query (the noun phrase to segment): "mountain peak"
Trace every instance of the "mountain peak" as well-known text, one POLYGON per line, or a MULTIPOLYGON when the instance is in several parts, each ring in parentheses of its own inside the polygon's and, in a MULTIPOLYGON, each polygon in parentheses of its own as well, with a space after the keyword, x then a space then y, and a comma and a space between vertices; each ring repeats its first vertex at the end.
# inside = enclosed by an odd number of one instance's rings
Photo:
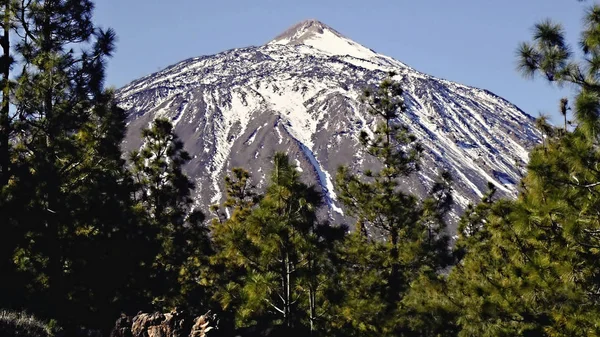
POLYGON ((349 39, 334 29, 320 21, 315 19, 310 19, 297 23, 270 41, 267 45, 304 45, 312 47, 328 54, 342 56, 348 55, 354 57, 364 59, 373 59, 378 56, 374 51, 363 46, 349 39))
POLYGON ((490 181, 496 186, 500 197, 512 197, 517 191, 522 168, 528 160, 528 146, 541 143, 541 135, 534 126, 533 119, 503 99, 478 89, 424 75, 384 55, 376 54, 315 20, 300 23, 274 41, 272 45, 230 50, 216 55, 190 59, 134 82, 117 93, 118 105, 127 111, 128 134, 123 147, 128 151, 138 149, 143 145, 138 133, 157 117, 169 118, 193 159, 186 167, 187 172, 199 188, 194 193, 195 205, 205 211, 212 205, 223 201, 225 191, 223 182, 231 167, 241 166, 251 172, 254 184, 261 189, 268 183, 268 166, 274 152, 281 151, 290 154, 290 158, 306 175, 306 182, 319 186, 330 217, 337 223, 348 222, 337 196, 333 178, 338 167, 344 164, 358 172, 374 166, 372 159, 356 141, 362 132, 370 133, 377 124, 359 99, 365 87, 376 85, 391 71, 396 71, 404 89, 407 111, 400 119, 418 139, 423 148, 422 171, 403 181, 402 188, 425 198, 435 180, 438 169, 451 171, 456 180, 453 195, 457 211, 448 217, 455 226, 458 216, 468 205, 481 199, 490 181))
POLYGON ((292 26, 276 37, 267 44, 279 44, 294 45, 303 44, 307 40, 314 39, 328 32, 337 37, 344 38, 343 35, 327 25, 316 19, 311 19, 302 21, 292 26))

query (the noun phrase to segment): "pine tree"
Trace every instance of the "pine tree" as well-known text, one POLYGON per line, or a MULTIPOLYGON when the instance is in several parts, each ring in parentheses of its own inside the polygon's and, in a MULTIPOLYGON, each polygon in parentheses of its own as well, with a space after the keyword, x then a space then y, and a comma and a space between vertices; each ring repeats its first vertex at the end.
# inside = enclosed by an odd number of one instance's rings
POLYGON ((326 222, 314 222, 304 242, 300 245, 301 259, 304 263, 303 268, 299 270, 299 289, 305 293, 300 299, 299 306, 303 314, 303 325, 307 326, 311 336, 329 336, 335 331, 335 306, 339 304, 343 289, 339 286, 341 281, 341 261, 339 248, 346 236, 347 226, 332 226, 326 222))
POLYGON ((12 127, 10 111, 11 79, 11 69, 14 63, 11 53, 10 35, 15 24, 15 20, 14 11, 16 7, 14 1, 10 0, 4 0, 1 5, 2 7, 2 13, 1 17, 2 23, 2 35, 0 40, 0 44, 2 48, 2 54, 0 64, 0 71, 2 75, 1 88, 2 86, 2 100, 0 110, 0 192, 8 185, 10 177, 10 138, 12 127))
MULTIPOLYGON (((472 226, 464 226, 458 243, 461 253, 460 262, 447 277, 447 291, 438 293, 438 303, 455 311, 460 336, 497 336, 516 335, 539 336, 600 336, 597 290, 599 286, 598 255, 600 251, 598 215, 600 211, 598 192, 600 178, 597 168, 600 158, 598 143, 600 92, 596 75, 600 58, 600 6, 594 5, 586 14, 581 46, 586 58, 583 63, 576 62, 564 39, 564 32, 560 25, 546 21, 535 26, 533 43, 525 43, 520 46, 520 68, 526 76, 541 74, 546 80, 560 84, 572 83, 578 88, 573 109, 574 128, 570 131, 566 126, 558 132, 544 123, 540 123, 545 134, 554 133, 544 144, 532 151, 520 194, 516 201, 498 201, 484 208, 483 216, 471 217, 472 226)), ((566 118, 569 103, 564 99, 559 106, 559 112, 566 118)))
MULTIPOLYGON (((136 252, 130 251, 136 244, 137 227, 130 200, 131 183, 119 150, 125 128, 125 113, 113 103, 113 93, 103 88, 105 62, 114 50, 114 32, 99 30, 91 21, 93 5, 90 1, 36 0, 24 2, 10 2, 11 11, 3 13, 5 21, 12 21, 11 25, 4 25, 5 32, 10 27, 9 37, 4 36, 4 47, 10 38, 19 62, 19 71, 9 74, 14 80, 7 95, 7 76, 3 76, 3 100, 10 100, 9 115, 10 177, 3 191, 2 215, 7 217, 11 242, 6 250, 11 265, 6 271, 15 270, 17 274, 6 275, 13 287, 1 287, 0 305, 27 309, 47 319, 55 319, 69 331, 78 327, 107 328, 114 316, 129 303, 134 304, 128 288, 130 271, 137 263, 136 252)), ((4 75, 12 58, 3 58, 4 75)), ((6 109, 2 120, 6 123, 6 109)))
POLYGON ((457 310, 461 336, 481 335, 486 336, 522 335, 543 336, 598 336, 598 305, 595 294, 598 285, 597 276, 598 242, 594 234, 599 225, 597 221, 598 199, 593 187, 577 186, 576 179, 595 179, 595 169, 589 165, 599 159, 597 151, 576 131, 531 152, 527 175, 523 182, 524 188, 516 202, 500 201, 493 204, 475 231, 466 232, 458 242, 464 256, 449 276, 445 303, 457 310))
POLYGON ((366 287, 355 292, 358 298, 348 297, 349 309, 340 309, 350 314, 345 316, 349 324, 371 335, 399 335, 405 327, 399 320, 404 310, 401 301, 418 275, 422 273, 435 274, 448 264, 448 239, 445 233, 444 215, 451 203, 450 176, 444 173, 440 182, 435 185, 430 200, 420 203, 415 195, 402 191, 400 186, 401 180, 418 170, 422 148, 406 126, 400 123, 400 116, 407 110, 402 98, 403 92, 399 84, 391 79, 393 73, 373 91, 367 90, 362 101, 367 104, 369 113, 380 120, 372 136, 366 131, 361 133, 360 140, 369 154, 381 161, 381 171, 366 171, 363 178, 351 173, 348 168, 342 167, 338 170, 337 185, 341 201, 347 206, 349 213, 357 219, 357 233, 353 239, 348 241, 349 263, 356 272, 348 272, 359 280, 347 282, 350 287, 366 287), (359 307, 367 301, 366 294, 370 294, 372 306, 382 306, 382 314, 366 316, 359 307), (383 254, 379 257, 372 256, 368 258, 379 262, 373 267, 360 265, 367 262, 361 254, 383 254), (381 243, 367 236, 380 237, 385 241, 381 243))
POLYGON ((0 67, 1 79, 0 83, 2 99, 0 109, 0 218, 3 234, 0 238, 0 268, 5 276, 0 281, 0 289, 6 289, 0 295, 6 297, 5 306, 11 306, 16 302, 12 299, 19 298, 19 286, 22 282, 15 272, 12 257, 19 235, 14 219, 10 214, 15 207, 12 203, 16 200, 10 191, 9 183, 11 182, 11 162, 12 146, 10 140, 13 133, 13 122, 10 110, 10 101, 14 86, 11 76, 14 61, 11 49, 11 37, 16 21, 15 15, 16 5, 14 1, 1 1, 0 20, 2 24, 2 35, 0 39, 0 45, 2 49, 2 55, 0 59, 0 67))
POLYGON ((366 233, 360 227, 351 232, 345 240, 341 249, 341 265, 338 280, 342 298, 334 307, 334 318, 332 325, 333 336, 374 336, 383 335, 384 328, 387 334, 387 327, 380 326, 391 316, 386 314, 387 302, 385 298, 386 292, 386 274, 388 263, 385 259, 389 253, 389 248, 383 241, 369 239, 366 233))
POLYGON ((301 182, 299 173, 284 154, 278 153, 274 155, 274 165, 269 186, 264 195, 257 197, 253 192, 248 193, 248 173, 239 169, 234 170, 233 175, 226 181, 228 196, 226 203, 230 216, 214 220, 212 232, 217 252, 214 262, 226 270, 226 276, 217 287, 217 297, 224 308, 236 314, 237 327, 257 325, 261 329, 279 325, 285 329, 304 330, 315 335, 325 329, 323 321, 327 315, 328 301, 325 294, 329 280, 327 272, 331 266, 328 253, 332 251, 335 240, 342 236, 345 230, 318 223, 316 216, 317 209, 322 203, 321 196, 316 189, 301 182))
MULTIPOLYGON (((444 273, 436 275, 422 275, 414 283, 410 292, 405 299, 405 303, 411 308, 419 319, 410 321, 411 330, 422 336, 456 336, 460 330, 458 323, 459 313, 462 308, 458 303, 466 297, 455 289, 464 290, 453 282, 466 282, 460 271, 465 270, 462 261, 471 248, 481 245, 489 240, 488 221, 494 202, 494 196, 496 192, 495 184, 488 183, 489 190, 476 206, 469 204, 459 222, 458 231, 461 235, 454 248, 451 277, 444 273)), ((479 255, 482 260, 486 259, 488 255, 479 255)))
POLYGON ((149 281, 148 290, 158 308, 169 310, 177 306, 188 306, 188 293, 198 290, 193 285, 195 281, 181 278, 181 275, 194 278, 199 276, 190 274, 188 263, 204 263, 200 259, 205 259, 210 251, 207 235, 207 229, 203 224, 204 217, 201 212, 194 210, 191 192, 195 187, 183 171, 183 167, 191 158, 183 148, 183 143, 174 132, 172 124, 167 119, 156 119, 151 128, 142 130, 144 145, 140 151, 133 151, 130 156, 132 164, 132 173, 136 188, 134 198, 141 212, 146 213, 143 228, 144 233, 148 238, 150 245, 147 256, 150 269, 144 270, 149 281), (181 282, 187 282, 193 289, 187 289, 181 282))
POLYGON ((216 216, 211 222, 211 235, 215 253, 210 259, 211 266, 208 283, 213 295, 212 299, 217 307, 223 308, 219 315, 225 324, 223 326, 230 329, 225 334, 234 332, 236 325, 243 325, 242 322, 236 321, 237 309, 242 306, 241 287, 247 274, 246 269, 246 257, 243 255, 250 245, 245 233, 245 222, 260 198, 251 184, 249 171, 239 168, 234 168, 231 173, 225 179, 226 199, 222 208, 217 205, 211 207, 216 216))

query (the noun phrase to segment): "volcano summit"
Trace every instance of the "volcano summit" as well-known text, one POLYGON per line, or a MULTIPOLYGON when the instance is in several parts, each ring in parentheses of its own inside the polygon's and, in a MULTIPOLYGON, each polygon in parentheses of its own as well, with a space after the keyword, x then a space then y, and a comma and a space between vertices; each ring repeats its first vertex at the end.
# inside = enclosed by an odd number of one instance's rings
POLYGON ((541 141, 541 134, 534 128, 534 119, 509 102, 488 91, 437 78, 420 72, 390 57, 378 53, 344 36, 332 28, 316 20, 308 20, 295 25, 263 46, 234 49, 214 55, 191 58, 133 82, 119 90, 117 96, 120 106, 128 111, 128 134, 124 145, 127 151, 141 147, 140 130, 157 117, 165 117, 171 120, 192 158, 186 169, 197 185, 195 196, 198 205, 205 208, 210 204, 222 202, 224 195, 224 177, 231 168, 241 166, 251 171, 256 186, 263 187, 274 151, 286 151, 302 171, 307 181, 319 184, 325 196, 331 218, 344 219, 344 208, 338 203, 333 184, 333 177, 339 165, 348 165, 356 171, 370 165, 371 159, 358 141, 359 131, 374 128, 375 122, 358 99, 365 88, 379 83, 391 70, 397 74, 394 79, 402 84, 408 111, 400 117, 425 148, 421 171, 405 181, 403 187, 421 196, 427 191, 442 168, 450 170, 455 180, 455 217, 471 202, 477 202, 486 190, 488 181, 496 185, 500 196, 516 196, 518 182, 528 158, 528 149, 541 141))

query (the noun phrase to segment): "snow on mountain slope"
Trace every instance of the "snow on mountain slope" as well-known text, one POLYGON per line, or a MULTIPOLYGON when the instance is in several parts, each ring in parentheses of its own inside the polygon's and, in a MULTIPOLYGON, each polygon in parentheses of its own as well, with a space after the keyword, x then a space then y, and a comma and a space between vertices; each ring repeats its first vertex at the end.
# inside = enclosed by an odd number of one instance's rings
POLYGON ((120 105, 129 112, 129 124, 125 148, 129 150, 140 147, 139 131, 157 117, 170 117, 193 159, 186 168, 197 184, 196 198, 198 205, 203 207, 223 200, 223 178, 232 167, 241 166, 250 171, 259 187, 265 185, 273 151, 286 151, 299 166, 308 181, 319 184, 323 190, 332 218, 343 219, 343 208, 337 201, 333 183, 336 169, 341 165, 348 165, 356 171, 374 164, 356 140, 360 131, 374 127, 374 121, 358 100, 363 90, 381 81, 390 70, 396 72, 395 80, 402 82, 409 111, 401 117, 426 148, 421 172, 405 181, 403 187, 422 196, 427 192, 441 168, 450 169, 455 179, 456 216, 470 202, 476 202, 485 191, 488 180, 496 185, 503 196, 515 196, 522 169, 528 159, 528 149, 541 141, 540 134, 534 127, 532 118, 507 101, 487 91, 436 78, 419 72, 398 61, 375 52, 345 37, 335 30, 316 20, 309 20, 296 25, 263 46, 230 50, 216 55, 191 58, 131 83, 117 92, 120 105))
POLYGON ((338 32, 316 20, 307 20, 294 26, 267 44, 272 45, 276 44, 291 45, 304 45, 309 46, 331 55, 347 55, 362 59, 371 60, 377 58, 377 54, 373 51, 353 41, 346 38, 338 32))

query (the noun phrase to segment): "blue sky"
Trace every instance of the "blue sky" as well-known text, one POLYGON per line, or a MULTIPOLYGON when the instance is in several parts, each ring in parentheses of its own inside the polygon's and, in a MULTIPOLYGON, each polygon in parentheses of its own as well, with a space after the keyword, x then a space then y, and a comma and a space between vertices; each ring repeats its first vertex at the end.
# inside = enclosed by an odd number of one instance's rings
POLYGON ((350 38, 378 52, 395 58, 422 72, 468 85, 487 89, 507 99, 535 117, 540 112, 549 113, 557 123, 558 98, 571 95, 571 89, 558 90, 541 80, 524 80, 515 70, 515 49, 520 41, 529 40, 532 24, 546 18, 551 18, 563 24, 567 31, 567 37, 574 47, 577 43, 584 9, 591 5, 590 1, 581 3, 573 0, 346 0, 136 0, 96 0, 95 22, 101 26, 114 28, 119 38, 114 58, 109 61, 107 85, 117 87, 190 57, 214 54, 228 49, 263 44, 295 23, 310 18, 318 19, 350 38))

